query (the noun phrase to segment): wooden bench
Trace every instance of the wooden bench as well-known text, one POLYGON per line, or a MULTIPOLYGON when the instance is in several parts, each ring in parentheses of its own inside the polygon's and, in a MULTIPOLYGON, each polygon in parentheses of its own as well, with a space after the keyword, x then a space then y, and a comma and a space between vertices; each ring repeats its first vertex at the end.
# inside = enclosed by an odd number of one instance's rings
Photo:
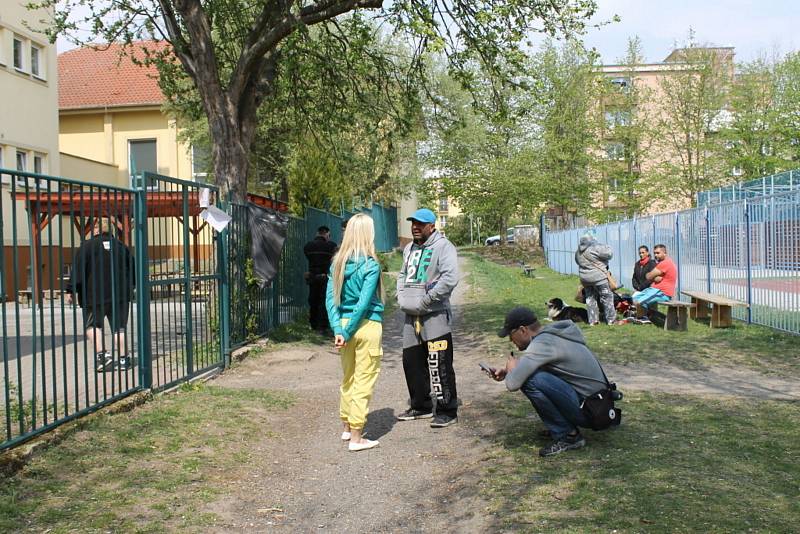
POLYGON ((692 298, 693 307, 690 315, 692 319, 709 318, 709 304, 711 307, 710 326, 713 328, 728 327, 732 325, 732 308, 738 306, 749 307, 748 304, 722 296, 700 291, 684 290, 683 293, 692 298))
POLYGON ((671 300, 672 301, 660 302, 657 304, 666 306, 668 308, 664 325, 664 330, 671 331, 687 331, 688 315, 688 310, 695 307, 695 303, 671 300))
POLYGON ((535 268, 522 262, 519 262, 519 265, 523 273, 526 277, 532 277, 535 270, 535 268))

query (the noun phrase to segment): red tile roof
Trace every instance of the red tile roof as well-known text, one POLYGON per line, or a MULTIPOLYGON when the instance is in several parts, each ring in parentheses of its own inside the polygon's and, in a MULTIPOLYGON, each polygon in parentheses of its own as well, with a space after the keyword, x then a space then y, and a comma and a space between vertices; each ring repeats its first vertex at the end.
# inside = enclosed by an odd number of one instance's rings
MULTIPOLYGON (((155 66, 141 66, 134 64, 129 56, 120 57, 124 44, 113 44, 79 48, 58 55, 58 64, 59 110, 145 105, 160 105, 165 99, 157 83, 158 72, 155 66)), ((162 49, 169 45, 164 42, 146 41, 131 44, 127 51, 139 59, 145 58, 141 48, 162 49)))

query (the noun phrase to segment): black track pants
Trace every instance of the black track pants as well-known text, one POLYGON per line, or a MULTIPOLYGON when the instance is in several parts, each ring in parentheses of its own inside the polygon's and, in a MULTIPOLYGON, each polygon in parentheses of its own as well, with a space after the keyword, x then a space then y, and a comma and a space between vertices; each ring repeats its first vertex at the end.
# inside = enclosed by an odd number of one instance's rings
POLYGON ((455 417, 457 413, 457 402, 456 379, 453 363, 452 333, 443 336, 403 350, 403 366, 410 397, 410 405, 413 410, 431 411, 433 407, 431 392, 432 385, 436 404, 436 413, 455 417))

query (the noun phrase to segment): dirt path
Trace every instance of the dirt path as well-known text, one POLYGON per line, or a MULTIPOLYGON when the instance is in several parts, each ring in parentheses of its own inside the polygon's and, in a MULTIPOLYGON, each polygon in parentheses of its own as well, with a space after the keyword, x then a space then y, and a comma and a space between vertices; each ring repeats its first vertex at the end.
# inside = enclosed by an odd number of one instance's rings
POLYGON ((402 369, 400 329, 402 316, 399 312, 387 318, 384 328, 384 357, 366 429, 368 438, 381 440, 380 448, 351 454, 339 438, 338 387, 341 372, 337 353, 325 347, 296 346, 247 361, 216 379, 212 384, 229 387, 283 389, 294 392, 299 402, 264 432, 271 437, 258 446, 261 460, 234 474, 227 495, 211 510, 223 519, 220 531, 274 531, 309 532, 313 531, 408 532, 478 532, 491 530, 492 518, 485 513, 486 503, 480 498, 480 478, 491 431, 483 423, 492 397, 503 393, 502 385, 491 382, 476 369, 480 351, 466 352, 466 347, 475 347, 458 320, 467 286, 463 279, 453 296, 455 365, 462 405, 458 424, 444 429, 431 429, 426 421, 397 422, 394 415, 405 409, 408 396, 402 369))
MULTIPOLYGON (((468 303, 469 287, 463 278, 453 297, 455 365, 461 406, 458 424, 445 429, 432 430, 426 421, 397 422, 394 415, 405 409, 408 395, 402 369, 400 331, 401 313, 386 318, 384 329, 384 358, 366 430, 368 437, 382 441, 379 448, 352 454, 339 439, 338 388, 341 373, 337 353, 327 347, 292 346, 246 361, 214 380, 216 386, 286 390, 296 394, 298 402, 264 431, 265 438, 258 443, 255 462, 231 472, 222 497, 210 510, 219 516, 218 531, 278 532, 430 532, 492 532, 493 520, 480 493, 485 464, 493 433, 491 411, 497 397, 506 393, 502 384, 493 383, 477 370, 477 363, 486 357, 482 335, 460 322, 462 307, 468 303)), ((767 398, 800 399, 800 387, 794 383, 761 377, 747 372, 713 368, 700 374, 662 366, 608 366, 608 374, 626 390, 638 389, 713 395, 748 395, 767 398)))

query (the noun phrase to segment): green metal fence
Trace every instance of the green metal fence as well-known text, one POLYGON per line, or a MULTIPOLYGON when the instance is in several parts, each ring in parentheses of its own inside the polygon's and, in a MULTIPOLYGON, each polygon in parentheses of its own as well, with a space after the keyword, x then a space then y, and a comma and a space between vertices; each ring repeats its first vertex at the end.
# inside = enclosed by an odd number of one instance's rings
POLYGON ((3 244, 0 262, 0 320, 2 324, 2 368, 0 374, 3 390, 0 407, 4 417, 4 434, 0 440, 0 448, 6 448, 141 389, 146 363, 140 359, 130 366, 120 366, 121 357, 136 353, 140 331, 138 321, 124 318, 139 316, 141 291, 130 293, 130 285, 141 286, 138 274, 125 259, 124 246, 138 259, 140 244, 132 239, 134 226, 139 225, 144 200, 142 192, 11 170, 0 170, 3 185, 0 194, 0 233, 3 244), (110 252, 105 256, 89 243, 97 221, 104 221, 119 241, 105 241, 110 252), (119 327, 116 337, 107 328, 101 331, 87 326, 102 317, 119 327), (102 355, 103 372, 96 372, 98 352, 102 355), (80 296, 75 300, 68 297, 73 286, 80 296))
MULTIPOLYGON (((0 239, 0 323, 2 352, 0 410, 4 420, 0 449, 9 448, 63 423, 139 391, 164 389, 225 364, 230 349, 269 332, 275 326, 297 320, 307 312, 306 260, 302 248, 320 225, 330 226, 334 240, 340 243, 342 216, 309 208, 306 219, 291 217, 277 275, 270 285, 262 288, 253 276, 248 206, 232 203, 226 209, 233 218, 227 230, 217 234, 201 217, 203 190, 207 190, 211 203, 220 206, 217 187, 144 172, 130 189, 0 168, 0 239), (97 221, 109 231, 93 239, 97 221), (82 293, 87 287, 99 288, 92 299, 82 293)), ((376 220, 376 246, 383 251, 397 245, 395 211, 375 204, 370 212, 376 220)))

